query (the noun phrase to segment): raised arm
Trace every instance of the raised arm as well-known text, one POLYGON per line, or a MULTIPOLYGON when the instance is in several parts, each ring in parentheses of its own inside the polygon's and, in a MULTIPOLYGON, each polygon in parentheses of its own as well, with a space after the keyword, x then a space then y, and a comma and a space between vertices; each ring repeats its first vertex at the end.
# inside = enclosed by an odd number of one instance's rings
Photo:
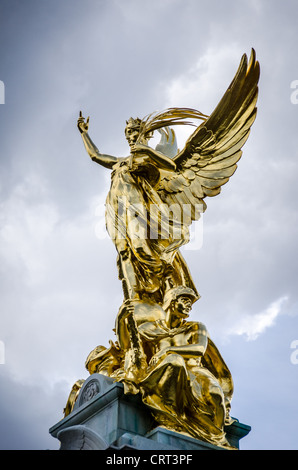
POLYGON ((111 169, 116 162, 117 164, 118 158, 110 155, 101 154, 91 139, 88 133, 89 121, 89 116, 86 121, 83 116, 81 110, 77 123, 78 128, 81 134, 83 142, 87 152, 92 160, 101 165, 107 168, 111 169))

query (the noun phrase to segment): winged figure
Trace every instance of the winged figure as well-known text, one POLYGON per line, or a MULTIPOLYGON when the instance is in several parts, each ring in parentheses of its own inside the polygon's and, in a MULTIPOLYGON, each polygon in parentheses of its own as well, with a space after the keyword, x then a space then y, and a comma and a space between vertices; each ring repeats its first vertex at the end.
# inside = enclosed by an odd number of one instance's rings
POLYGON ((248 137, 257 112, 258 83, 260 70, 254 49, 249 59, 243 55, 236 75, 217 106, 210 116, 189 108, 171 108, 159 113, 154 113, 142 119, 130 119, 126 122, 125 133, 130 149, 130 155, 124 159, 104 154, 99 151, 88 134, 89 118, 85 121, 81 112, 78 121, 78 125, 86 150, 93 161, 112 170, 111 185, 106 204, 106 222, 108 233, 115 244, 118 255, 119 276, 123 283, 124 299, 139 299, 148 298, 161 304, 165 294, 168 290, 178 286, 184 286, 192 289, 198 294, 187 265, 179 248, 189 241, 189 227, 206 209, 205 199, 219 194, 223 185, 227 183, 237 168, 237 164, 242 154, 242 148, 248 137), (187 140, 183 149, 178 151, 176 138, 172 126, 185 124, 197 127, 187 140), (154 150, 147 144, 156 130, 161 134, 160 142, 154 150), (192 120, 202 120, 201 125, 195 125, 192 120))

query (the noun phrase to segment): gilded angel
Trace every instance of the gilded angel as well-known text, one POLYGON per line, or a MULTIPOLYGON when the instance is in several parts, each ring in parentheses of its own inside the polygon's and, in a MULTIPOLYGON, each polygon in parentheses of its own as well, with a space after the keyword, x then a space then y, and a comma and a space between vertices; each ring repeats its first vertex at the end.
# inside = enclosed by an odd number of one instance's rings
POLYGON ((249 60, 243 55, 236 75, 217 106, 209 117, 196 110, 187 108, 170 108, 163 112, 152 114, 142 119, 130 119, 126 122, 125 135, 130 147, 130 156, 123 158, 102 154, 97 148, 88 134, 89 118, 85 121, 81 112, 78 121, 78 125, 86 150, 93 161, 111 170, 111 184, 106 203, 106 224, 108 232, 114 243, 118 254, 119 277, 122 281, 125 300, 141 300, 148 297, 155 302, 161 303, 167 290, 179 286, 189 287, 197 292, 187 265, 179 248, 188 242, 190 225, 206 210, 205 198, 215 196, 220 193, 222 185, 226 184, 237 168, 237 163, 242 154, 242 148, 249 135, 250 129, 256 117, 256 105, 258 94, 259 66, 253 49, 249 60), (178 151, 176 138, 172 127, 178 125, 193 124, 193 119, 202 121, 188 139, 183 149, 178 151), (155 131, 160 131, 161 139, 155 150, 147 144, 155 131))

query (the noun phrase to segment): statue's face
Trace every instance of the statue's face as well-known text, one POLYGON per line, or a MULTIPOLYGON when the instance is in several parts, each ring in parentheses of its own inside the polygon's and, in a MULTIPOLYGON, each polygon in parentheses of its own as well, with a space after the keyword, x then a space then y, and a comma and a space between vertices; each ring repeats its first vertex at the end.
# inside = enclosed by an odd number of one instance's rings
POLYGON ((183 317, 187 317, 192 307, 192 302, 190 298, 186 296, 181 296, 176 299, 176 311, 183 317))
POLYGON ((130 146, 134 145, 136 143, 139 136, 139 129, 129 124, 126 127, 125 131, 125 135, 128 142, 130 146))

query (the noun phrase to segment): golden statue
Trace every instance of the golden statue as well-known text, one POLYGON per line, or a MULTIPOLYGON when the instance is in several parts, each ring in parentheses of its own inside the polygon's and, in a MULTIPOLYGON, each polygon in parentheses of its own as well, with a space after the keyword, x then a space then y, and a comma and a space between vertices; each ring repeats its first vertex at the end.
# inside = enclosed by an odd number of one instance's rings
MULTIPOLYGON (((196 110, 187 108, 174 108, 139 119, 130 118, 126 123, 125 133, 130 149, 130 155, 124 159, 100 153, 88 134, 89 118, 85 121, 80 112, 78 125, 86 150, 93 161, 112 170, 111 184, 106 203, 106 227, 117 249, 119 276, 123 284, 124 299, 117 316, 115 328, 117 340, 108 347, 99 346, 90 353, 86 361, 86 367, 90 374, 101 373, 123 382, 125 393, 141 394, 143 402, 150 408, 157 422, 166 427, 223 447, 230 448, 223 427, 231 423, 230 406, 233 390, 232 378, 229 370, 203 324, 186 320, 193 303, 199 296, 186 263, 178 249, 189 241, 189 227, 206 208, 205 198, 216 196, 235 171, 256 115, 256 105, 258 93, 259 66, 253 49, 249 62, 244 54, 237 73, 217 107, 209 117, 196 110), (172 126, 190 124, 194 118, 203 121, 190 136, 182 150, 178 152, 176 138, 172 126), (157 129, 162 138, 154 150, 147 143, 157 129)), ((78 381, 70 395, 65 415, 71 411, 78 393, 78 381)))

